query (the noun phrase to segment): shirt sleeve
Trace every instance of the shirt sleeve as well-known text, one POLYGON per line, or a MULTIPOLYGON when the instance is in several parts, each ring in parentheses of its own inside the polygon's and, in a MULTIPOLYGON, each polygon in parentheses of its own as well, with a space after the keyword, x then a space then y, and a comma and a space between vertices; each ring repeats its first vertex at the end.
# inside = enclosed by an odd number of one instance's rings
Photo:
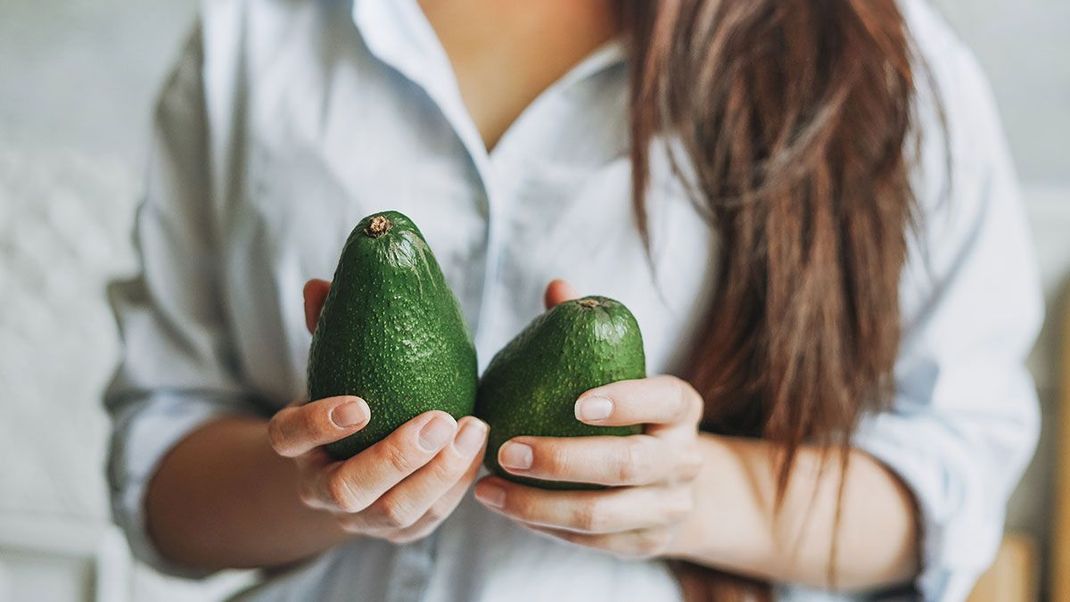
POLYGON ((154 135, 145 196, 136 216, 135 244, 143 270, 135 280, 110 284, 109 296, 120 329, 123 346, 123 359, 103 399, 113 422, 107 470, 114 519, 124 531, 137 558, 166 573, 187 577, 204 576, 167 563, 156 551, 146 531, 144 500, 147 486, 165 453, 197 427, 222 414, 251 413, 255 409, 236 375, 236 362, 225 323, 219 284, 219 250, 212 210, 207 161, 207 132, 201 75, 203 62, 200 27, 193 32, 160 97, 154 120, 154 135))
POLYGON ((1006 504, 1033 453, 1039 432, 1039 412, 1034 383, 1024 364, 1043 318, 1042 300, 1029 231, 991 91, 973 56, 961 47, 932 66, 944 115, 942 120, 934 109, 922 110, 921 123, 927 135, 942 130, 946 136, 933 136, 921 153, 920 167, 927 181, 917 184, 921 214, 901 286, 903 337, 895 374, 896 397, 890 410, 866 418, 857 433, 855 444, 894 471, 914 494, 919 514, 922 571, 916 585, 925 600, 956 601, 966 599, 978 577, 992 561, 1002 538, 1006 504))

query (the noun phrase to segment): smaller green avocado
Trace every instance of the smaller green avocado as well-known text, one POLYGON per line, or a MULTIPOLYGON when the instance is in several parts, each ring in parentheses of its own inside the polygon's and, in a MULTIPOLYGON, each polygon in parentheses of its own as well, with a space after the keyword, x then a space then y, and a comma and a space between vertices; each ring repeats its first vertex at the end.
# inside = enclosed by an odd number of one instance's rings
POLYGON ((608 435, 626 436, 641 433, 641 426, 603 427, 587 425, 576 419, 574 407, 579 396, 590 389, 617 381, 645 378, 645 357, 641 333, 636 319, 623 303, 604 297, 592 296, 559 304, 541 315, 494 356, 482 377, 477 394, 476 415, 491 426, 484 464, 494 473, 513 481, 553 489, 588 489, 591 485, 547 481, 514 476, 503 470, 498 463, 498 450, 503 443, 516 436, 572 437, 608 435))

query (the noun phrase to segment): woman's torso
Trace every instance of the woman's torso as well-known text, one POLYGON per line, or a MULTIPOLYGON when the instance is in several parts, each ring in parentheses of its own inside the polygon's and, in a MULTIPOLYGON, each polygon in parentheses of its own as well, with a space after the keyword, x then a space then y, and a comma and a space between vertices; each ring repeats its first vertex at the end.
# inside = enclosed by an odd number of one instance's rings
MULTIPOLYGON (((237 122, 224 125, 234 138, 212 143, 238 150, 219 168, 232 175, 216 206, 224 266, 223 289, 236 352, 244 377, 273 407, 304 396, 309 337, 304 327, 300 290, 309 277, 330 278, 346 236, 361 217, 379 210, 398 209, 415 220, 432 247, 472 329, 481 365, 542 310, 542 290, 552 278, 566 278, 583 294, 603 293, 629 305, 643 329, 650 373, 678 370, 710 282, 711 232, 684 196, 662 181, 651 209, 653 272, 633 222, 627 149, 626 72, 617 43, 601 48, 535 100, 509 128, 489 155, 466 112, 441 49, 415 3, 357 2, 355 26, 344 3, 247 3, 272 5, 238 17, 261 22, 245 24, 244 91, 206 81, 206 98, 243 105, 237 122), (257 34, 272 52, 249 53, 257 34)), ((486 510, 468 498, 431 539, 404 547, 367 540, 344 546, 256 591, 255 599, 342 599, 395 600, 565 600, 678 599, 676 582, 662 562, 628 562, 535 535, 486 510)), ((205 38, 209 50, 213 40, 209 25, 205 38)))
MULTIPOLYGON (((348 232, 365 214, 392 208, 409 215, 423 231, 461 305, 476 342, 480 366, 542 310, 542 290, 552 278, 568 279, 581 294, 602 294, 621 300, 634 312, 643 331, 649 373, 681 372, 714 280, 712 256, 716 242, 709 227, 674 180, 664 156, 655 154, 649 207, 651 242, 648 256, 633 220, 627 140, 627 73, 619 43, 603 46, 544 92, 520 115, 489 154, 466 112, 447 59, 414 0, 318 1, 248 0, 205 4, 203 20, 205 97, 210 133, 214 236, 220 242, 223 297, 238 370, 263 401, 265 414, 306 393, 305 370, 310 339, 304 325, 300 290, 308 278, 330 278, 348 232)), ((430 539, 403 547, 366 539, 339 547, 244 594, 247 599, 489 601, 504 600, 674 600, 681 594, 665 563, 626 561, 535 535, 486 510, 468 498, 430 539)))

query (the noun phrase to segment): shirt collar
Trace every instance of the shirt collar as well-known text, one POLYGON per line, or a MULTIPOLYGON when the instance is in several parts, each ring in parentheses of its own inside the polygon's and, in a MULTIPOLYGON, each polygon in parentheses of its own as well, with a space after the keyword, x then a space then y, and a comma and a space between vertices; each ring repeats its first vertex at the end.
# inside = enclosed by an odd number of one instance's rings
MULTIPOLYGON (((478 166, 482 168, 488 159, 487 152, 480 135, 465 106, 448 57, 431 25, 416 0, 354 0, 352 12, 354 22, 369 50, 375 57, 424 90, 446 116, 478 166)), ((599 47, 547 89, 540 97, 562 90, 624 61, 626 56, 624 45, 620 39, 613 39, 599 47)))
POLYGON ((424 90, 444 114, 477 164, 486 153, 481 137, 464 104, 447 55, 431 25, 415 0, 353 0, 353 19, 370 52, 379 60, 424 90))

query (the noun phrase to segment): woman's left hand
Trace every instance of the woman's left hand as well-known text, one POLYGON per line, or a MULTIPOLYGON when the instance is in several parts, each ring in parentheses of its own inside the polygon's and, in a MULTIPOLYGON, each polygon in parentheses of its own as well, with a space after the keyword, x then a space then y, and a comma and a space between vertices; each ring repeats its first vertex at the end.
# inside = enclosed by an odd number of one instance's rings
POLYGON ((568 438, 516 437, 502 445, 497 456, 502 467, 512 474, 546 480, 605 485, 606 489, 590 491, 558 491, 526 486, 492 476, 482 479, 475 489, 476 498, 486 506, 534 530, 577 544, 632 558, 647 558, 677 553, 674 547, 683 523, 690 517, 694 501, 693 484, 703 465, 698 447, 698 427, 703 407, 699 394, 686 382, 673 376, 659 376, 640 380, 622 381, 593 389, 580 396, 575 407, 577 420, 596 426, 646 425, 643 434, 631 436, 601 436, 568 438))

